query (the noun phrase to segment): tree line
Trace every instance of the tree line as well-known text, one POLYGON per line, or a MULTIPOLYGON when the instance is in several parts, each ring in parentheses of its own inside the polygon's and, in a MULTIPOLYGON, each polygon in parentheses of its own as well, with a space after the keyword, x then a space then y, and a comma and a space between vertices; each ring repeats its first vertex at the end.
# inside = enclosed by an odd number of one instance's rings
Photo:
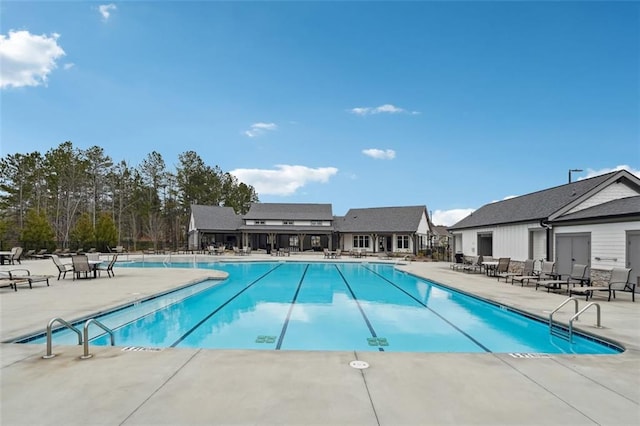
POLYGON ((0 239, 4 248, 13 245, 21 245, 27 249, 54 248, 87 249, 93 247, 102 252, 115 245, 123 245, 132 250, 151 248, 167 248, 176 249, 186 245, 191 204, 217 205, 231 207, 239 214, 245 214, 252 203, 260 201, 253 187, 238 181, 236 177, 216 166, 208 166, 195 151, 187 151, 179 155, 175 171, 168 170, 162 155, 155 151, 149 153, 137 167, 122 160, 117 163, 98 146, 82 149, 76 148, 69 140, 45 153, 11 154, 0 159, 0 239))

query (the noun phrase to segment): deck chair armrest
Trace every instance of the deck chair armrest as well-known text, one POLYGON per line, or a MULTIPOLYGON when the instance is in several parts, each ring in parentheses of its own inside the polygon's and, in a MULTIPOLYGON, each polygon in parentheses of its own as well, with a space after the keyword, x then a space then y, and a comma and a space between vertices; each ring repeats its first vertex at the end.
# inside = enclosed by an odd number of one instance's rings
POLYGON ((611 282, 608 287, 610 290, 614 290, 625 291, 628 289, 633 292, 635 285, 627 282, 611 282))
POLYGON ((15 274, 16 272, 20 272, 24 273, 26 272, 26 276, 29 276, 31 275, 30 271, 27 269, 14 269, 7 271, 9 274, 10 279, 19 278, 25 276, 24 274, 15 274))

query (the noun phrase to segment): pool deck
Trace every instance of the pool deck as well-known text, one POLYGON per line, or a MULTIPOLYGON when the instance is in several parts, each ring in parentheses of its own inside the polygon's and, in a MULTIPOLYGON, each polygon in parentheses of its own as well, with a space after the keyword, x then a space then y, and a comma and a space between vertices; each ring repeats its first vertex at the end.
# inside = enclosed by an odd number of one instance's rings
MULTIPOLYGON (((640 425, 640 299, 633 304, 629 293, 620 294, 616 300, 608 303, 604 293, 592 299, 602 307, 602 329, 594 328, 596 310, 586 312, 575 327, 621 343, 627 350, 620 355, 558 355, 546 356, 503 354, 282 351, 174 349, 155 351, 132 351, 117 347, 90 347, 91 358, 82 360, 83 346, 53 345, 54 359, 43 359, 45 345, 0 344, 0 425, 249 425, 268 424, 291 425, 468 425, 475 424, 498 425, 640 425), (369 363, 368 369, 354 369, 348 364, 355 359, 369 363)), ((27 268, 34 274, 52 274, 51 287, 36 282, 33 289, 21 285, 17 291, 0 287, 0 342, 44 329, 49 320, 56 317, 72 320, 159 292, 215 275, 215 271, 190 269, 116 268, 116 277, 73 281, 70 276, 57 282, 57 271, 51 260, 27 260, 16 266, 3 265, 0 269, 27 268)), ((483 275, 452 271, 447 263, 411 262, 397 265, 402 270, 544 318, 567 297, 506 283, 483 275)), ((566 323, 574 310, 570 303, 553 318, 566 323)), ((283 260, 323 260, 322 256, 300 254, 283 260)), ((284 259, 257 254, 228 260, 284 259)), ((344 257, 344 261, 378 261, 374 257, 356 260, 344 257)), ((221 260, 203 255, 199 259, 221 260)), ((580 308, 587 304, 581 297, 580 308)))

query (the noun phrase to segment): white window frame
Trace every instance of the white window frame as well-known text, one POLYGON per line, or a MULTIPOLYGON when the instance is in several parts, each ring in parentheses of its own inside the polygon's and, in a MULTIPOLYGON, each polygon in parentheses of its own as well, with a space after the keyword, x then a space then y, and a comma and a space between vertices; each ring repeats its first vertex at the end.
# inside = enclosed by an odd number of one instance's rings
POLYGON ((353 248, 362 248, 369 249, 370 247, 370 239, 369 235, 353 235, 353 248))
POLYGON ((397 245, 397 249, 403 250, 404 249, 410 249, 410 239, 408 235, 397 235, 396 240, 397 245))

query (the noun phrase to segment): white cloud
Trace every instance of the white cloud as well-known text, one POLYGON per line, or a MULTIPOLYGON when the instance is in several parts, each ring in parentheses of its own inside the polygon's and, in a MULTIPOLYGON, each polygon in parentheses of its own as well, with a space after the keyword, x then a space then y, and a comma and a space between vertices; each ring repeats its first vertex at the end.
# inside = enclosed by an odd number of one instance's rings
POLYGON ((394 150, 390 149, 383 150, 372 148, 370 149, 365 149, 361 152, 365 155, 371 157, 375 159, 394 159, 396 154, 394 150))
POLYGON ((410 112, 402 108, 395 106, 391 104, 386 104, 376 107, 356 107, 349 110, 350 113, 362 116, 377 114, 385 113, 389 114, 406 113, 413 115, 419 114, 419 112, 415 111, 410 112))
POLYGON ((34 35, 25 30, 17 31, 11 30, 7 36, 0 34, 0 62, 2 66, 0 70, 0 88, 12 87, 35 86, 46 84, 48 75, 57 67, 56 61, 66 53, 57 43, 59 35, 54 33, 49 36, 45 35, 34 35))
POLYGON ((458 222, 472 213, 475 209, 468 208, 466 209, 438 210, 434 211, 432 217, 432 223, 436 225, 445 226, 451 226, 458 222))
MULTIPOLYGON (((629 165, 619 165, 613 168, 607 168, 596 170, 588 168, 585 171, 586 175, 578 178, 578 180, 589 178, 616 171, 622 170, 626 170, 631 173, 640 178, 640 170, 636 170, 632 169, 629 165)), ((573 172, 576 173, 578 172, 573 172)))
POLYGON ((273 131, 277 130, 277 125, 274 123, 267 123, 259 122, 251 125, 249 130, 243 132, 247 137, 253 138, 258 136, 268 131, 273 131))
POLYGON ((238 180, 254 187, 258 195, 273 195, 286 196, 294 194, 298 189, 309 183, 314 182, 326 183, 333 176, 338 172, 338 168, 330 167, 310 168, 305 166, 293 165, 276 165, 274 170, 262 169, 240 169, 232 170, 230 173, 238 178, 238 180))
POLYGON ((68 70, 74 67, 76 65, 73 63, 66 63, 63 65, 63 69, 66 70, 68 70))
POLYGON ((99 5, 98 9, 103 19, 103 21, 107 21, 110 17, 111 16, 111 12, 117 10, 117 8, 115 4, 111 3, 112 4, 99 5))

